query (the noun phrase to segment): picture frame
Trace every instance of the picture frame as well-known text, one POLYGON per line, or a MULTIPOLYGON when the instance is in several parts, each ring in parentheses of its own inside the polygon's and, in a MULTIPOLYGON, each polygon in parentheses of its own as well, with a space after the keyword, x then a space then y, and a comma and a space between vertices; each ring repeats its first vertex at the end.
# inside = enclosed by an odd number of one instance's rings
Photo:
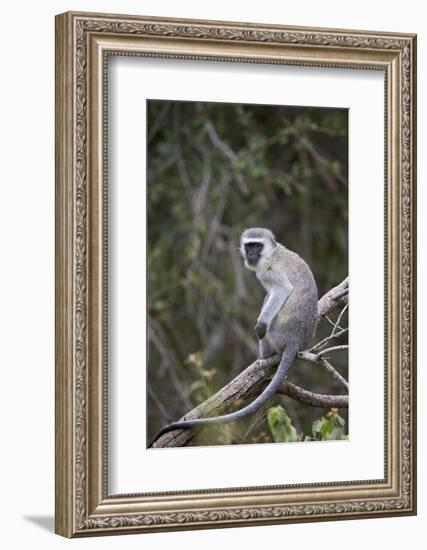
POLYGON ((152 17, 70 12, 56 16, 56 362, 55 415, 56 449, 55 532, 66 537, 73 537, 227 527, 409 515, 416 514, 416 35, 410 34, 311 28, 245 23, 170 19, 152 17), (256 64, 377 71, 384 73, 384 177, 385 198, 384 213, 385 251, 384 477, 380 479, 338 481, 268 486, 140 493, 110 494, 108 488, 107 266, 108 262, 106 192, 108 143, 107 120, 108 77, 107 62, 109 56, 137 56, 143 58, 196 60, 206 64, 217 61, 256 64))

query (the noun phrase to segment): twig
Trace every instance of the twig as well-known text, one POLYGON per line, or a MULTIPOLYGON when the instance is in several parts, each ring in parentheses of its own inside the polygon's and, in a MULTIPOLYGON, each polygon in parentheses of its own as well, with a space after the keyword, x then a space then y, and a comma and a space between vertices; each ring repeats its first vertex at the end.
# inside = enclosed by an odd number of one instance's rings
POLYGON ((325 345, 333 339, 335 339, 341 336, 348 331, 347 327, 335 333, 330 335, 314 345, 309 351, 312 352, 316 352, 323 348, 325 345))
POLYGON ((170 108, 171 104, 170 102, 165 102, 162 109, 161 109, 154 122, 151 126, 151 128, 148 135, 148 143, 151 143, 153 139, 162 125, 165 118, 170 108))
POLYGON ((344 314, 348 308, 348 304, 347 303, 341 311, 338 317, 336 322, 335 322, 332 334, 336 334, 335 333, 338 327, 340 330, 344 330, 343 329, 340 325, 341 320, 344 314))
POLYGON ((166 347, 163 343, 162 339, 158 332, 161 332, 161 328, 152 317, 149 326, 149 339, 157 349, 163 360, 163 364, 168 371, 169 371, 170 379, 175 389, 177 396, 178 394, 186 407, 191 406, 191 402, 184 389, 181 381, 176 374, 176 369, 171 366, 177 362, 174 354, 169 350, 166 347), (156 330, 153 329, 156 325, 156 330))
POLYGON ((147 390, 149 395, 158 408, 164 419, 164 422, 170 422, 171 420, 170 416, 152 388, 150 384, 147 384, 147 390))
POLYGON ((335 322, 331 319, 330 320, 329 316, 325 315, 324 317, 333 327, 337 326, 340 330, 343 330, 343 327, 342 327, 335 322))
POLYGON ((340 373, 324 358, 320 358, 322 359, 320 361, 322 365, 328 372, 332 377, 336 379, 339 384, 345 389, 348 391, 349 387, 348 383, 340 373))
POLYGON ((338 346, 334 346, 323 350, 318 353, 318 356, 321 357, 326 354, 328 353, 337 351, 342 350, 348 350, 349 345, 342 345, 338 346))
POLYGON ((315 354, 308 351, 303 351, 298 354, 298 358, 322 366, 338 383, 348 391, 348 383, 340 373, 324 358, 319 355, 321 354, 315 354))
POLYGON ((204 127, 213 145, 219 149, 228 159, 233 169, 235 178, 240 190, 243 195, 248 195, 249 191, 247 185, 243 176, 239 171, 235 170, 235 164, 237 160, 237 155, 231 148, 228 144, 221 140, 213 124, 210 120, 206 120, 204 127))

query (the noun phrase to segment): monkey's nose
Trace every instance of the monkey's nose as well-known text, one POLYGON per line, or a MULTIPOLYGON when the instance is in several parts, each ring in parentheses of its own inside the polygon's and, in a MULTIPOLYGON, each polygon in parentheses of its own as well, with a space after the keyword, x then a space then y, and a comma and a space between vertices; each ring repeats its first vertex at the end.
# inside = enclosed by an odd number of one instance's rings
POLYGON ((252 264, 253 264, 257 263, 258 259, 258 255, 253 254, 249 254, 247 258, 249 263, 252 264))

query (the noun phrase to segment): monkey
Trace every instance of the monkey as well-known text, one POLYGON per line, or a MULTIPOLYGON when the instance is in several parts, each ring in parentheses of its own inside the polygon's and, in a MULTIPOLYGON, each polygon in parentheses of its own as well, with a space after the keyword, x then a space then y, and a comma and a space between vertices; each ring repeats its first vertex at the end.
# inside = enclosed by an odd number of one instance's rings
POLYGON ((249 228, 242 232, 240 240, 240 251, 243 258, 245 267, 254 272, 257 278, 266 291, 265 299, 254 329, 259 341, 259 359, 266 359, 275 354, 281 354, 280 362, 272 378, 261 394, 249 404, 241 409, 225 415, 174 422, 162 428, 155 436, 150 447, 164 434, 172 430, 193 428, 216 423, 227 423, 254 414, 275 394, 287 377, 288 371, 298 353, 305 347, 315 331, 317 322, 318 294, 316 283, 311 269, 299 255, 278 242, 271 230, 263 228, 249 228))

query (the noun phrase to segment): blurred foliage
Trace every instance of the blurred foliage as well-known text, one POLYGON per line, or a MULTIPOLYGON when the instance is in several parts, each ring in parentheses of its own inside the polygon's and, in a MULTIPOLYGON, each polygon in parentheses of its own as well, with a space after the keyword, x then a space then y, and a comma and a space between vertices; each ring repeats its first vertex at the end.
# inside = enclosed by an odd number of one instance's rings
POLYGON ((313 423, 312 430, 314 440, 339 440, 348 439, 345 428, 345 421, 338 413, 338 409, 332 408, 325 416, 313 423))
MULTIPOLYGON (((148 440, 163 425, 178 418, 221 388, 257 357, 257 343, 253 327, 263 299, 263 292, 254 275, 244 268, 238 248, 240 233, 248 226, 262 226, 272 229, 279 241, 302 256, 311 266, 317 282, 320 296, 348 275, 347 250, 348 204, 347 171, 348 112, 342 109, 149 100, 148 104, 147 161, 149 362, 148 367, 148 440)), ((265 410, 244 421, 201 431, 193 444, 212 444, 272 441, 265 410)), ((342 393, 338 385, 319 367, 299 362, 290 371, 290 379, 303 386, 322 393, 342 393)), ((285 403, 298 432, 308 433, 319 414, 319 410, 279 396, 276 403, 285 403)), ((347 353, 334 355, 334 366, 347 377, 347 353)), ((319 326, 318 337, 329 333, 326 321, 319 326)))
POLYGON ((315 420, 312 425, 312 436, 305 435, 302 431, 299 435, 285 409, 280 405, 270 408, 267 412, 268 423, 272 437, 274 442, 318 441, 323 440, 339 440, 348 439, 345 427, 346 422, 338 413, 338 408, 332 408, 323 416, 319 419, 315 420))
POLYGON ((267 414, 268 423, 274 442, 294 442, 298 440, 297 432, 285 410, 281 405, 276 406, 268 409, 267 414))

